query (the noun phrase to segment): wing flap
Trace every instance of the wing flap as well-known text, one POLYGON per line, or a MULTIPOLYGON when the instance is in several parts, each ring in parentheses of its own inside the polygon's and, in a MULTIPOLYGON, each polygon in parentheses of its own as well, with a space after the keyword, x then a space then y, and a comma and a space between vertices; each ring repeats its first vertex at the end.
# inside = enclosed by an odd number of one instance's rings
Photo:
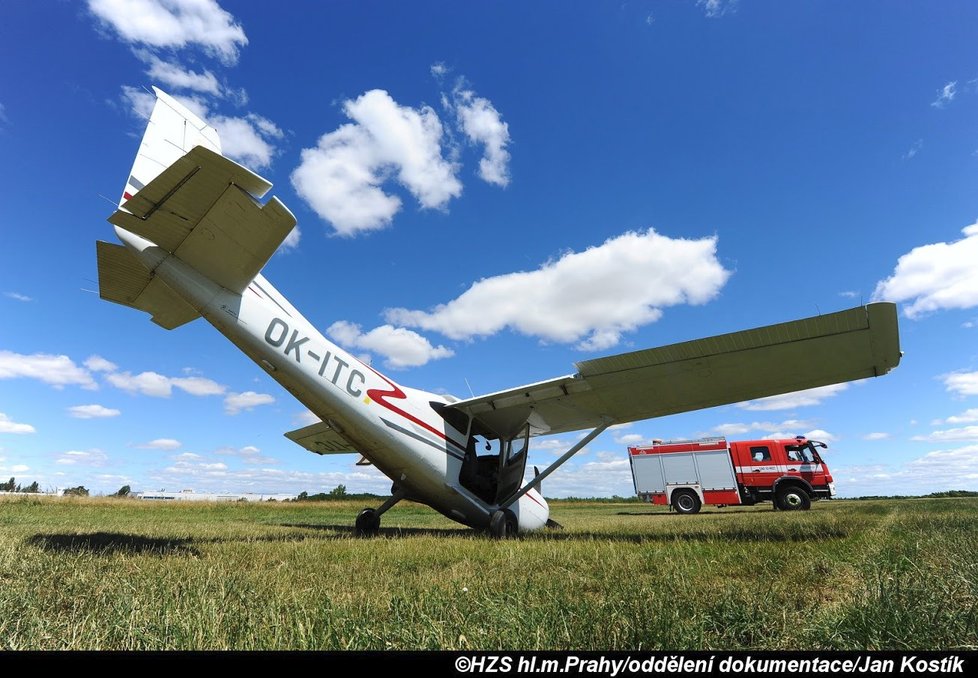
POLYGON ((327 422, 318 422, 318 423, 299 429, 285 433, 286 437, 308 450, 320 455, 355 453, 359 451, 341 434, 327 422))
POLYGON ((152 315, 153 322, 166 329, 174 329, 199 317, 197 310, 187 303, 161 280, 155 277, 123 246, 97 241, 97 254, 100 298, 145 311, 152 315))
POLYGON ((607 419, 623 423, 886 374, 900 363, 900 355, 895 304, 880 303, 822 316, 578 363, 578 374, 454 403, 448 406, 470 414, 496 431, 510 430, 528 420, 546 423, 533 426, 534 433, 558 433, 597 426, 607 419))

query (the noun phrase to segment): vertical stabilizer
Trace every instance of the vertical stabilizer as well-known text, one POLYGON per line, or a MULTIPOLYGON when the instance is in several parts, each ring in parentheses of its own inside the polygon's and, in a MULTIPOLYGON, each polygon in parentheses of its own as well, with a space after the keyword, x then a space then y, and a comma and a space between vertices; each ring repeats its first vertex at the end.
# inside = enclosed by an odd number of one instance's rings
POLYGON ((180 103, 160 89, 152 87, 157 99, 120 201, 120 206, 128 200, 169 166, 196 146, 202 146, 221 155, 221 145, 217 131, 180 103))

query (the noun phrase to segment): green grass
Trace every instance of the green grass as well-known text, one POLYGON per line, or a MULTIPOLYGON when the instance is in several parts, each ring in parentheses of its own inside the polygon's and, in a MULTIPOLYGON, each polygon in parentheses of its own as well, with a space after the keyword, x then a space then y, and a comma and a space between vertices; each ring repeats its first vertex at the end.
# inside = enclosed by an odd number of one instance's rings
POLYGON ((350 525, 361 503, 273 504, 142 503, 134 499, 0 499, 0 649, 951 649, 978 649, 978 498, 818 502, 809 513, 783 513, 764 508, 731 508, 682 517, 638 504, 554 503, 552 515, 566 527, 498 543, 451 522, 426 508, 404 503, 385 515, 381 537, 369 540, 354 539, 350 525))

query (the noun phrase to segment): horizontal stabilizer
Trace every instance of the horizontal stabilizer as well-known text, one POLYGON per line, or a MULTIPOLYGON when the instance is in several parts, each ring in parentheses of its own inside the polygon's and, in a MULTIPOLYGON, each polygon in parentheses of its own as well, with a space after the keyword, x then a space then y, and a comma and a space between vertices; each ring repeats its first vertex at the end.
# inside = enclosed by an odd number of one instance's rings
POLYGON ((200 314, 165 284, 161 279, 155 278, 125 246, 96 241, 100 298, 151 313, 153 322, 166 329, 172 329, 198 318, 200 314))
POLYGON ((356 453, 357 451, 351 443, 327 422, 318 422, 318 423, 299 429, 285 433, 285 436, 311 452, 322 455, 356 453))
POLYGON ((267 181, 234 162, 206 148, 198 146, 176 161, 140 190, 109 218, 109 222, 147 239, 186 262, 211 279, 229 290, 240 293, 248 286, 295 225, 296 219, 276 197, 263 206, 255 200, 265 195, 271 186, 267 181))

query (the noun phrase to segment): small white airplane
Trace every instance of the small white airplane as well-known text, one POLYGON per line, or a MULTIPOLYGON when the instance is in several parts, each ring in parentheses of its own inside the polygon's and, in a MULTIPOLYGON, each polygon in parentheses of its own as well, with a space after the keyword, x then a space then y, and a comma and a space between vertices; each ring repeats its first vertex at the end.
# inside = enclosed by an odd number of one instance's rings
POLYGON ((892 303, 878 303, 826 315, 657 348, 578 362, 577 373, 465 400, 401 386, 325 338, 259 273, 297 222, 277 197, 260 203, 272 184, 222 155, 217 131, 156 87, 157 100, 117 210, 109 218, 122 245, 96 242, 101 298, 146 311, 158 325, 171 330, 202 316, 322 420, 285 435, 316 454, 360 453, 360 464, 372 464, 393 481, 392 496, 379 507, 364 509, 354 521, 357 535, 377 534, 381 515, 404 498, 423 503, 453 520, 500 537, 553 525, 540 489, 541 482, 609 426, 681 412, 886 374, 900 362, 896 308, 892 303), (524 484, 528 445, 533 436, 591 430, 549 467, 524 484))

